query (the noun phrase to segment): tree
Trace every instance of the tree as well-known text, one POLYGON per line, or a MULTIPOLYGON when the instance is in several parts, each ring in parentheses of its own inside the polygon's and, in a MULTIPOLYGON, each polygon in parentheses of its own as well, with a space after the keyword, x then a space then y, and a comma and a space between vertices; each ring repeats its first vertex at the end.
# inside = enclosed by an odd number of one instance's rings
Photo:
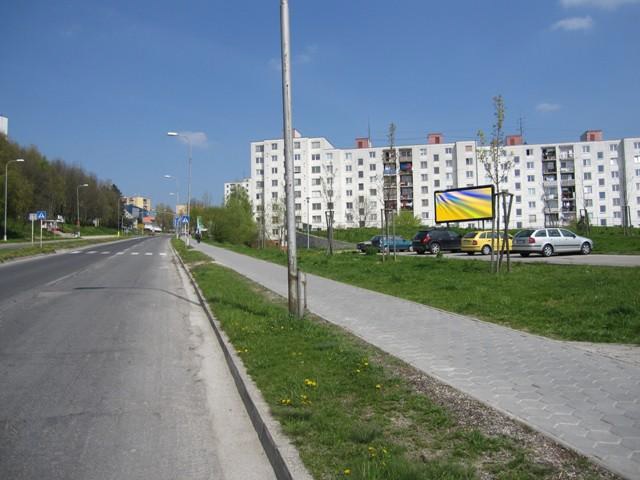
MULTIPOLYGON (((497 239, 500 226, 500 202, 495 200, 502 192, 502 185, 507 182, 509 173, 513 165, 513 158, 507 155, 505 150, 504 125, 505 111, 503 97, 499 95, 493 98, 494 112, 494 121, 491 139, 488 144, 484 133, 481 129, 477 133, 480 145, 477 151, 478 158, 495 188, 494 203, 495 207, 491 233, 492 241, 497 239)), ((507 246, 507 225, 505 220, 505 230, 503 242, 496 241, 496 246, 500 246, 500 255, 496 257, 494 252, 495 248, 491 248, 491 271, 498 273, 501 267, 502 255, 507 246)), ((508 219, 507 211, 504 220, 508 219)))
POLYGON ((333 165, 333 161, 323 165, 324 174, 322 177, 322 194, 326 204, 326 220, 327 228, 328 250, 328 254, 332 256, 334 247, 333 238, 333 232, 334 216, 336 195, 335 192, 335 184, 336 172, 333 165))

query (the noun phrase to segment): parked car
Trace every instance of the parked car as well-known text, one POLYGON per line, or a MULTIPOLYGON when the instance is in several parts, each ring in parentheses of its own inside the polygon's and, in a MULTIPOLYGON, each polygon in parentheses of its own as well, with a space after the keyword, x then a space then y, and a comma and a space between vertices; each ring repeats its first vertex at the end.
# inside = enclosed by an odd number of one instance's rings
POLYGON ((547 257, 557 253, 577 252, 586 255, 590 253, 593 249, 593 242, 591 239, 577 235, 569 230, 561 228, 544 228, 540 229, 528 229, 520 231, 515 235, 513 242, 513 251, 518 253, 525 258, 532 253, 537 253, 547 257))
POLYGON ((357 243, 357 249, 364 252, 367 247, 375 247, 380 251, 388 249, 391 251, 397 250, 398 251, 409 251, 412 245, 411 241, 407 240, 400 236, 390 236, 386 237, 382 235, 376 235, 368 241, 357 243))
POLYGON ((407 240, 400 236, 390 236, 381 238, 379 250, 400 251, 410 251, 412 247, 412 241, 407 240))
MULTIPOLYGON (((484 255, 489 255, 494 248, 497 251, 501 250, 503 239, 503 233, 487 231, 474 231, 466 234, 462 237, 461 244, 461 250, 470 255, 480 252, 484 255)), ((507 250, 512 250, 512 238, 510 234, 509 236, 507 244, 507 250)))
POLYGON ((424 254, 427 250, 434 254, 436 254, 442 250, 457 251, 461 251, 461 237, 457 232, 447 229, 437 229, 420 230, 414 237, 412 243, 413 250, 419 254, 424 254))

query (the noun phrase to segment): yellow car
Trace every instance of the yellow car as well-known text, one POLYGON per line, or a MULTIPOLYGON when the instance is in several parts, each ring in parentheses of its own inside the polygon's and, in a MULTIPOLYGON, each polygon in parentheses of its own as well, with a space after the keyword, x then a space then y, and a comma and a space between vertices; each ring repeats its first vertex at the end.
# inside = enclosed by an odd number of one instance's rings
MULTIPOLYGON (((498 246, 497 250, 498 252, 503 241, 502 237, 503 233, 495 232, 492 240, 492 231, 474 231, 464 235, 461 241, 461 250, 469 255, 479 252, 485 255, 489 255, 494 247, 498 246), (497 236, 499 240, 495 238, 497 236)), ((508 250, 512 250, 512 237, 509 235, 507 246, 508 250)))

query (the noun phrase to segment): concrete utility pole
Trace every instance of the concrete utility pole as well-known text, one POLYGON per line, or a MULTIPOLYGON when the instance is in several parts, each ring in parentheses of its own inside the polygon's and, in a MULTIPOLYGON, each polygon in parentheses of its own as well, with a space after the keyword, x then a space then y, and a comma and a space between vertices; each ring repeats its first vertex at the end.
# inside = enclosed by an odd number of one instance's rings
POLYGON ((184 138, 188 144, 188 189, 187 196, 188 194, 187 205, 187 212, 188 222, 186 226, 187 230, 186 243, 188 247, 190 244, 190 230, 191 220, 190 216, 191 214, 190 210, 191 194, 191 183, 192 161, 192 145, 191 138, 187 135, 171 131, 173 132, 167 132, 167 136, 180 137, 184 138))
POLYGON ((288 299, 289 313, 300 318, 304 312, 300 300, 298 281, 295 214, 294 193, 294 173, 292 149, 293 145, 292 111, 291 102, 290 48, 289 15, 288 0, 281 0, 281 47, 282 69, 283 113, 285 167, 286 201, 287 242, 288 252, 288 299))
POLYGON ((76 221, 78 237, 80 237, 80 230, 79 209, 79 192, 80 188, 88 187, 90 185, 86 183, 84 184, 78 185, 76 191, 77 189, 76 201, 77 199, 77 221, 76 221))

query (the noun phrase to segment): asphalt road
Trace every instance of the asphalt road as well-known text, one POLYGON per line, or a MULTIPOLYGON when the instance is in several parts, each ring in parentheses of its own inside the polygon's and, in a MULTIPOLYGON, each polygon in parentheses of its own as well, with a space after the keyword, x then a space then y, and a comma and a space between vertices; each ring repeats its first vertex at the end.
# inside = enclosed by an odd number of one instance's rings
POLYGON ((108 244, 0 266, 0 479, 267 479, 275 477, 245 412, 206 318, 173 258, 166 237, 153 237, 108 244))

